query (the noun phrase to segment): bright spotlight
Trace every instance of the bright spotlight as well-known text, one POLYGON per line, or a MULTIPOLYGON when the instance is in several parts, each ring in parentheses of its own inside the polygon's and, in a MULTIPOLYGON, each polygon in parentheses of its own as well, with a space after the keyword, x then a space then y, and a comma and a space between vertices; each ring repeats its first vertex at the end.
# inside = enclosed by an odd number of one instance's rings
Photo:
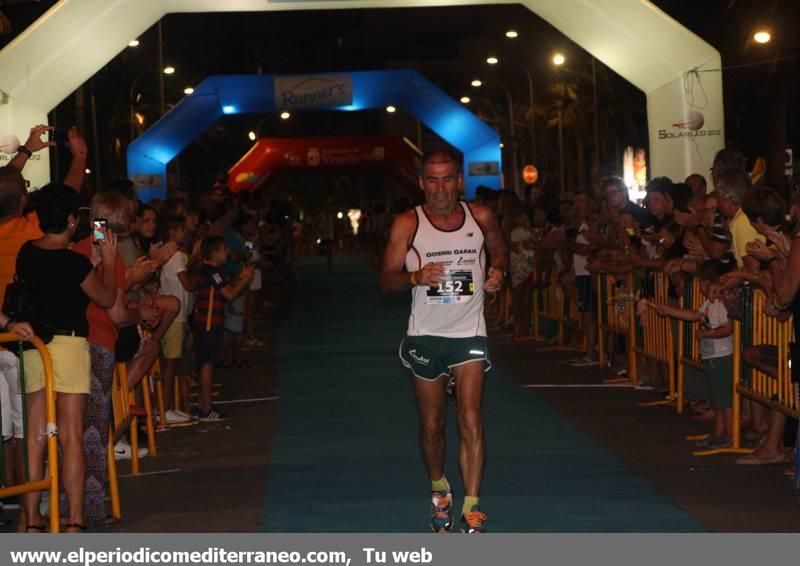
POLYGON ((256 139, 256 135, 254 131, 250 131, 248 134, 248 136, 251 141, 255 141, 256 139))
POLYGON ((139 46, 140 43, 138 39, 134 39, 129 42, 129 47, 135 47, 139 46))
POLYGON ((284 120, 290 119, 291 115, 289 112, 285 111, 280 114, 280 118, 284 120))
POLYGON ((389 113, 393 113, 396 112, 396 107, 391 105, 390 105, 386 107, 386 111, 389 113))
POLYGON ((338 219, 342 219, 344 217, 344 213, 340 211, 340 212, 337 213, 337 217, 338 219))
POLYGON ((499 59, 497 57, 491 56, 486 59, 487 64, 494 65, 499 63, 499 59))
POLYGON ((471 101, 470 97, 464 96, 460 98, 460 102, 464 104, 469 104, 471 101))
POLYGON ((564 55, 560 53, 556 53, 553 57, 552 60, 553 64, 557 66, 561 66, 565 63, 565 59, 564 55))
POLYGON ((473 87, 481 87, 482 85, 482 81, 478 79, 476 79, 472 81, 471 84, 473 87))
POLYGON ((175 73, 175 68, 172 66, 168 66, 163 69, 164 74, 171 75, 175 73))
POLYGON ((760 44, 764 44, 768 43, 771 39, 771 35, 768 31, 764 30, 760 30, 754 34, 753 38, 756 42, 760 44))
POLYGON ((509 38, 514 39, 518 37, 518 32, 514 30, 508 30, 505 34, 506 37, 509 38))
POLYGON ((191 95, 194 91, 193 87, 186 87, 183 92, 187 95, 191 95))

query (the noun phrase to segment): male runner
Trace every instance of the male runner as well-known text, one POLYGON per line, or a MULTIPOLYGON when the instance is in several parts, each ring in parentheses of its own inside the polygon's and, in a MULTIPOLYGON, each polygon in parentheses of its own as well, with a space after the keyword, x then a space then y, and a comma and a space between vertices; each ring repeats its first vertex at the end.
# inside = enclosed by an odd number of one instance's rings
POLYGON ((463 180, 459 158, 449 151, 436 151, 423 156, 419 184, 425 195, 425 204, 398 215, 391 228, 380 279, 381 289, 390 293, 412 289, 412 305, 407 335, 400 347, 401 360, 412 372, 420 419, 420 443, 424 462, 432 483, 431 528, 436 532, 449 531, 453 526, 451 489, 444 473, 446 400, 446 384, 450 375, 455 378, 460 438, 459 461, 465 488, 461 520, 463 533, 480 533, 486 530, 486 515, 481 512, 478 499, 486 451, 481 412, 484 374, 490 368, 484 315, 484 291, 495 292, 502 288, 508 259, 507 248, 493 214, 487 207, 459 201, 459 190, 463 180), (488 278, 483 274, 489 261, 488 278))

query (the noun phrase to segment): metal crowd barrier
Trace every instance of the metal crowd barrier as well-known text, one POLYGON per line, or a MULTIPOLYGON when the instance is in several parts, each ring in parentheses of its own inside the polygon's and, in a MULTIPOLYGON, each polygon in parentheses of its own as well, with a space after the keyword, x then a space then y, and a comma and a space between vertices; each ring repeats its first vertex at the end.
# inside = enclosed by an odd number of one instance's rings
MULTIPOLYGON (((25 413, 25 393, 24 370, 20 359, 20 390, 23 396, 22 410, 23 414, 25 457, 25 482, 12 486, 7 486, 0 487, 0 499, 37 491, 49 491, 49 511, 50 533, 59 533, 59 475, 56 407, 53 366, 49 353, 44 343, 35 336, 31 341, 42 359, 45 377, 46 430, 47 438, 47 455, 48 461, 44 478, 36 481, 30 481, 28 474, 28 438, 27 421, 25 413)), ((21 354, 21 336, 13 333, 0 333, 0 343, 19 342, 21 354)), ((0 470, 4 470, 2 458, 3 447, 0 445, 0 470)))
MULTIPOLYGON (((553 321, 557 329, 557 334, 553 343, 549 346, 540 347, 538 351, 586 351, 585 340, 583 347, 571 347, 566 344, 565 333, 565 325, 569 321, 578 329, 582 323, 575 302, 570 300, 568 295, 560 285, 556 271, 552 270, 550 280, 545 286, 537 286, 532 289, 532 317, 533 335, 537 340, 544 339, 540 321, 545 320, 553 321)), ((536 282, 541 280, 534 271, 533 277, 536 282)))
MULTIPOLYGON (((739 301, 741 320, 734 320, 733 375, 733 429, 731 448, 696 451, 695 455, 702 456, 723 453, 747 454, 753 450, 742 447, 740 425, 742 396, 754 400, 794 418, 800 418, 800 406, 798 402, 796 388, 792 381, 789 359, 789 346, 792 336, 792 320, 780 321, 766 313, 767 299, 763 291, 744 285, 739 301), (777 379, 747 366, 741 359, 745 347, 770 344, 778 349, 777 379)), ((695 335, 698 324, 678 321, 677 402, 679 409, 683 406, 684 377, 686 366, 703 369, 699 345, 695 335)), ((698 310, 704 301, 700 289, 699 279, 693 278, 686 285, 680 304, 683 309, 698 310)), ((687 437, 691 440, 702 439, 705 435, 687 437)))
POLYGON ((669 282, 667 276, 662 272, 645 272, 643 285, 644 295, 637 305, 637 312, 635 317, 636 327, 636 352, 657 362, 664 364, 667 371, 668 395, 667 399, 640 403, 641 407, 650 407, 676 404, 678 414, 682 411, 682 397, 678 392, 676 385, 675 372, 676 363, 672 327, 673 322, 670 318, 660 316, 656 309, 656 305, 669 305, 669 282))
POLYGON ((767 300, 765 293, 759 289, 753 291, 743 290, 744 315, 742 335, 742 349, 749 346, 766 345, 774 345, 778 351, 777 379, 746 365, 742 368, 737 386, 737 393, 794 418, 800 417, 800 408, 795 397, 791 373, 789 344, 792 338, 792 318, 782 321, 766 314, 767 300))
MULTIPOLYGON (((702 370, 702 360, 700 354, 699 343, 696 339, 695 332, 698 326, 694 323, 683 321, 677 321, 678 329, 678 348, 677 377, 676 381, 678 413, 682 412, 684 405, 684 398, 685 370, 687 366, 702 370)), ((704 300, 700 290, 699 279, 693 278, 686 282, 683 293, 679 301, 679 307, 695 311, 699 310, 704 300)))
MULTIPOLYGON (((135 391, 128 388, 127 368, 125 363, 117 363, 114 370, 111 392, 112 408, 112 416, 107 451, 109 490, 111 502, 112 516, 116 519, 121 519, 121 502, 119 489, 118 474, 114 450, 114 445, 128 432, 131 451, 131 471, 133 475, 139 475, 141 471, 138 453, 139 447, 139 418, 131 409, 135 400, 135 391)), ((145 418, 148 444, 148 450, 150 457, 155 457, 157 453, 156 436, 150 386, 150 377, 148 374, 141 382, 142 392, 145 408, 145 418)), ((152 369, 149 374, 153 373, 152 369)))
POLYGON ((598 358, 602 365, 606 358, 606 341, 608 334, 616 334, 625 337, 625 351, 628 361, 628 378, 606 379, 605 383, 630 383, 634 385, 638 385, 638 377, 635 345, 636 333, 634 318, 635 310, 633 279, 633 273, 615 275, 603 272, 594 272, 594 278, 595 292, 597 293, 598 323, 598 358))

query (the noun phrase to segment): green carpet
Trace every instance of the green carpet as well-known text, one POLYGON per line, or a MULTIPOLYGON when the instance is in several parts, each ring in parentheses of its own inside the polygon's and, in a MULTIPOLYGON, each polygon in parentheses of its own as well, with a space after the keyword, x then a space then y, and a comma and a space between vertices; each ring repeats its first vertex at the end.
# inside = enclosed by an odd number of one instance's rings
MULTIPOLYGON (((280 331, 277 346, 280 396, 262 528, 265 532, 427 532, 430 484, 421 461, 417 440, 417 412, 410 381, 396 354, 405 331, 411 295, 381 295, 375 273, 353 258, 336 258, 334 274, 325 274, 322 262, 313 258, 299 263, 300 283, 291 314, 280 331)), ((495 360, 496 366, 487 383, 484 403, 488 458, 481 500, 492 532, 700 532, 698 524, 534 394, 518 387, 502 370, 502 360, 495 360)), ((448 419, 448 452, 446 468, 460 510, 462 491, 457 467, 455 413, 452 407, 448 419)))

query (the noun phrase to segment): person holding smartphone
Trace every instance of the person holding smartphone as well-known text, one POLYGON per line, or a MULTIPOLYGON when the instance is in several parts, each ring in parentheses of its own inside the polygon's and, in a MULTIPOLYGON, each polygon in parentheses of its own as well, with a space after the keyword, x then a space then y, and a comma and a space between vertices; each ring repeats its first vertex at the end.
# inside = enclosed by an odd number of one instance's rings
MULTIPOLYGON (((143 316, 140 310, 129 305, 125 285, 125 268, 121 253, 117 251, 114 258, 113 268, 116 291, 113 306, 105 308, 93 302, 88 305, 86 312, 91 369, 89 396, 87 400, 85 429, 83 435, 83 445, 87 463, 85 472, 86 484, 84 503, 84 524, 90 526, 103 524, 106 520, 105 489, 107 474, 106 447, 108 442, 109 420, 111 414, 110 393, 115 363, 115 352, 120 327, 134 327, 143 316)), ((72 251, 89 259, 99 277, 103 277, 108 266, 103 261, 101 250, 110 235, 115 237, 126 232, 130 219, 127 200, 120 194, 107 192, 95 195, 91 202, 92 234, 73 245, 72 251)))

